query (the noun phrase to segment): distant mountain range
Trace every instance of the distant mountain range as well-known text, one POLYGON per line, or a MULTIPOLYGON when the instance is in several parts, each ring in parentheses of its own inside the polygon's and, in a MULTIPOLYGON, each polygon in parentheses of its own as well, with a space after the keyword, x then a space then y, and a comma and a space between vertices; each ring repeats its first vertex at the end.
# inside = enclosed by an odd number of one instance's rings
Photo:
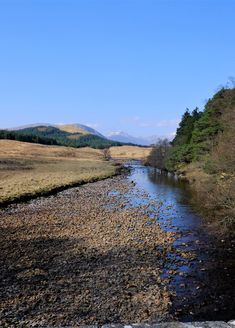
POLYGON ((135 137, 128 134, 124 132, 120 131, 121 132, 113 132, 108 135, 107 138, 111 140, 126 143, 131 143, 141 145, 148 145, 150 144, 149 140, 145 139, 141 137, 135 137))
MULTIPOLYGON (((128 134, 124 132, 120 131, 116 132, 113 132, 108 135, 107 138, 111 140, 120 142, 137 144, 140 145, 145 146, 149 146, 155 144, 159 139, 166 138, 166 136, 160 136, 154 135, 156 136, 142 137, 135 137, 128 134)), ((167 136, 168 139, 171 140, 173 136, 167 136)))

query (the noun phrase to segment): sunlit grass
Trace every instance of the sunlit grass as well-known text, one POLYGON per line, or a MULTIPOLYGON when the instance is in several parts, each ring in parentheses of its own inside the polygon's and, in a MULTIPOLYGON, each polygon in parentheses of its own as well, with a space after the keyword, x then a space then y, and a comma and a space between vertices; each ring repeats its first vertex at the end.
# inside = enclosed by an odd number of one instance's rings
POLYGON ((91 181, 111 176, 115 173, 115 168, 111 163, 104 160, 102 151, 88 148, 82 148, 78 149, 59 146, 50 146, 6 140, 0 140, 0 203, 16 199, 25 196, 34 195, 46 192, 62 187, 91 181))

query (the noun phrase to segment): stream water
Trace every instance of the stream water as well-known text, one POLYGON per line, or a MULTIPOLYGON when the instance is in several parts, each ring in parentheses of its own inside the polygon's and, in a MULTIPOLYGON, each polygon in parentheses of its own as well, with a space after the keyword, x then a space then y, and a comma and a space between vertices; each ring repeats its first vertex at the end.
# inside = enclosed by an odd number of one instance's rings
POLYGON ((175 295, 172 301, 172 314, 180 320, 231 320, 235 315, 235 240, 229 242, 216 236, 208 229, 204 219, 200 215, 195 212, 190 204, 190 200, 192 193, 188 184, 184 181, 180 180, 175 176, 167 174, 162 174, 155 169, 147 167, 144 167, 137 162, 131 162, 131 172, 128 178, 135 186, 136 191, 131 195, 127 195, 132 202, 132 206, 150 203, 150 213, 161 226, 164 230, 176 232, 177 236, 174 244, 175 254, 171 254, 170 265, 163 270, 162 274, 163 278, 167 276, 170 270, 175 273, 170 280, 170 284, 169 288, 174 291, 175 295), (186 253, 190 252, 194 254, 193 258, 184 259, 179 256, 179 250, 186 253), (155 204, 161 204, 156 207, 155 204))

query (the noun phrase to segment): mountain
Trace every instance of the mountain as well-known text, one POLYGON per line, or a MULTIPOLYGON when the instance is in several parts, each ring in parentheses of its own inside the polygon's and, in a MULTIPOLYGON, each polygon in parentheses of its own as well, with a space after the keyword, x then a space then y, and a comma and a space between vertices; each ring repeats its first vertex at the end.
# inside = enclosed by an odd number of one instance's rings
POLYGON ((135 137, 128 134, 124 132, 120 131, 121 132, 113 132, 108 135, 107 138, 111 140, 126 143, 130 143, 134 144, 141 145, 145 146, 150 144, 150 142, 146 139, 139 137, 135 137))
POLYGON ((104 136, 96 130, 88 126, 81 124, 76 123, 72 124, 57 124, 52 126, 59 128, 61 130, 66 131, 72 133, 76 133, 76 132, 84 134, 90 134, 98 136, 102 138, 105 138, 105 136, 104 136))
MULTIPOLYGON (((38 126, 32 125, 29 127, 21 127, 14 130, 0 130, 0 139, 7 139, 38 143, 52 145, 60 145, 78 148, 79 147, 88 147, 97 148, 101 149, 106 148, 113 146, 118 146, 122 145, 122 143, 106 139, 106 138, 99 135, 89 133, 83 129, 79 126, 71 125, 64 125, 59 128, 52 125, 44 125, 38 126)), ((96 131, 92 129, 88 131, 96 131)))
POLYGON ((52 124, 46 123, 35 123, 33 124, 29 124, 15 127, 2 129, 0 130, 14 131, 21 130, 29 128, 32 128, 40 126, 52 126, 52 124))
POLYGON ((106 138, 103 135, 94 129, 88 126, 81 124, 77 123, 69 124, 62 124, 64 123, 59 124, 41 123, 35 123, 37 124, 32 124, 11 128, 5 129, 10 131, 15 130, 23 130, 28 128, 41 127, 39 126, 50 127, 54 127, 66 132, 73 133, 80 133, 85 135, 90 134, 98 136, 102 138, 106 138))

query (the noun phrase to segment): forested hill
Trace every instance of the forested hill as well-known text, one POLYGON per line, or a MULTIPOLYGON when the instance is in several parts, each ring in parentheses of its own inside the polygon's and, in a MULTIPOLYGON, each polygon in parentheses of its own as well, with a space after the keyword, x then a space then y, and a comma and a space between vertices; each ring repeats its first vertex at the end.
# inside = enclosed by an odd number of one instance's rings
POLYGON ((79 148, 80 147, 89 147, 102 149, 104 148, 108 148, 112 146, 118 146, 122 145, 122 143, 109 140, 93 134, 73 133, 65 131, 55 127, 49 126, 39 126, 35 127, 27 128, 24 129, 7 131, 9 130, 0 130, 0 139, 8 139, 28 142, 45 144, 50 145, 60 145, 79 148))
MULTIPOLYGON (((219 151, 218 155, 220 158, 221 165, 226 162, 228 166, 226 170, 232 165, 228 161, 232 160, 231 156, 235 150, 234 146, 235 109, 235 88, 231 89, 223 89, 216 93, 213 98, 208 101, 203 112, 199 112, 197 108, 190 113, 188 109, 184 114, 177 130, 176 135, 172 143, 172 148, 169 153, 166 163, 166 167, 170 170, 176 170, 186 163, 187 164, 196 161, 205 161, 206 169, 210 171, 216 170, 212 166, 215 159, 215 152, 219 151), (221 153, 222 144, 224 147, 223 153, 221 153)), ((222 169, 225 169, 224 164, 222 169)))
POLYGON ((174 140, 170 143, 165 139, 155 146, 148 159, 148 164, 164 170, 176 172, 187 177, 189 180, 194 181, 195 191, 196 189, 199 202, 203 208, 207 210, 209 216, 215 218, 219 218, 219 222, 229 227, 234 226, 231 231, 235 231, 235 127, 235 88, 227 89, 223 88, 212 97, 207 103, 203 111, 199 111, 197 107, 191 112, 187 109, 183 115, 175 136, 174 140))

